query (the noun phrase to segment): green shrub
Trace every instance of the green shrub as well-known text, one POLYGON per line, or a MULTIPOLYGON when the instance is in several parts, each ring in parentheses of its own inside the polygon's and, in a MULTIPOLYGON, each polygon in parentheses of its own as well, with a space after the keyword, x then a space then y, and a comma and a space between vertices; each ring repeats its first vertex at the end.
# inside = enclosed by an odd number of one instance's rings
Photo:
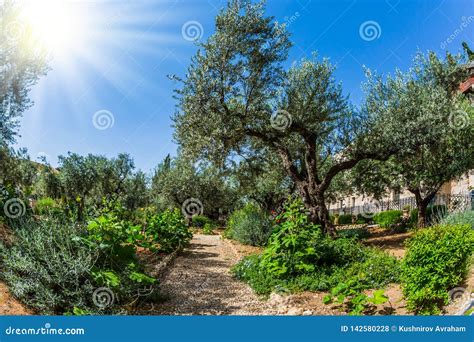
POLYGON ((207 224, 211 225, 212 227, 214 224, 214 223, 211 219, 206 216, 202 215, 197 215, 192 218, 192 224, 193 226, 198 228, 202 228, 207 224))
POLYGON ((174 210, 167 210, 163 213, 152 216, 149 220, 148 225, 146 228, 146 235, 150 235, 153 241, 159 243, 159 250, 168 253, 170 253, 176 250, 184 248, 192 238, 192 234, 189 230, 179 209, 174 210))
POLYGON ((339 215, 339 217, 338 224, 342 225, 347 224, 352 224, 352 215, 350 214, 341 214, 343 215, 339 215))
POLYGON ((360 214, 358 214, 357 217, 356 223, 359 224, 367 224, 371 222, 371 218, 369 217, 365 217, 364 215, 360 214))
POLYGON ((272 222, 266 213, 258 207, 252 204, 247 204, 244 208, 234 211, 231 215, 228 222, 228 230, 225 236, 229 238, 234 239, 244 244, 255 246, 262 246, 266 244, 272 231, 272 222))
POLYGON ((374 215, 373 220, 378 225, 383 228, 390 228, 397 224, 401 222, 402 216, 402 211, 396 210, 390 210, 386 211, 380 212, 374 215))
POLYGON ((39 215, 49 215, 54 212, 60 211, 54 199, 47 197, 46 198, 42 198, 38 200, 34 206, 34 212, 39 215))
POLYGON ((233 274, 238 278, 248 283, 257 294, 267 295, 273 291, 287 290, 294 291, 311 290, 315 291, 328 290, 340 283, 351 279, 357 283, 358 289, 367 289, 380 287, 397 280, 399 272, 398 261, 393 257, 381 252, 365 247, 353 239, 343 238, 333 239, 323 234, 318 227, 310 224, 300 201, 295 201, 286 206, 284 212, 277 218, 281 222, 276 228, 272 235, 266 248, 260 256, 252 256, 245 258, 232 269, 233 274))
POLYGON ((353 229, 342 229, 337 231, 337 233, 339 237, 352 238, 359 240, 366 238, 370 235, 369 231, 365 228, 355 228, 353 229))
POLYGON ((208 223, 206 224, 205 224, 202 230, 203 234, 208 235, 212 235, 214 234, 213 229, 213 227, 208 223))
POLYGON ((136 262, 131 262, 124 266, 116 264, 104 246, 89 239, 86 234, 83 226, 50 220, 38 222, 27 221, 22 228, 16 230, 16 236, 13 246, 3 249, 1 253, 2 271, 2 279, 7 283, 12 294, 30 307, 35 309, 42 314, 61 314, 80 311, 90 314, 112 313, 122 311, 121 306, 138 300, 143 294, 139 295, 139 290, 146 286, 149 291, 148 295, 153 292, 156 280, 144 274, 136 262), (105 286, 112 291, 115 300, 114 304, 103 308, 97 306, 94 302, 94 290, 105 286))
POLYGON ((474 210, 470 210, 472 211, 466 211, 458 213, 454 213, 447 216, 441 221, 441 224, 446 225, 451 225, 466 224, 470 225, 474 230, 474 210))
POLYGON ((402 264, 402 285, 409 309, 421 314, 438 314, 442 306, 448 303, 448 291, 461 284, 467 273, 469 265, 469 261, 474 249, 474 232, 470 225, 442 225, 424 229, 416 233, 407 243, 407 252, 402 264))
POLYGON ((261 256, 257 255, 252 255, 242 259, 242 260, 231 269, 231 271, 235 277, 243 281, 247 282, 257 295, 267 295, 271 293, 281 281, 270 274, 263 268, 260 266, 261 262, 261 256))
POLYGON ((448 215, 448 211, 446 205, 431 205, 427 207, 426 215, 427 223, 427 224, 431 225, 440 223, 444 217, 448 215))

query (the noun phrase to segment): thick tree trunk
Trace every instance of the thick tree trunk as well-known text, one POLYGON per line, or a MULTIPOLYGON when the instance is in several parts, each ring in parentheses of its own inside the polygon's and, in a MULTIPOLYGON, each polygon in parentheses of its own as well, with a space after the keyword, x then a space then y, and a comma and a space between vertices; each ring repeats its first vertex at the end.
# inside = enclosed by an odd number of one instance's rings
POLYGON ((435 196, 437 192, 437 191, 432 192, 428 194, 425 198, 422 197, 421 192, 418 188, 413 190, 409 190, 415 195, 416 206, 417 204, 418 213, 417 224, 418 228, 424 228, 427 224, 427 208, 429 204, 435 196))
POLYGON ((418 213, 417 226, 420 228, 422 228, 426 226, 426 221, 427 205, 424 204, 424 203, 420 203, 422 204, 417 205, 418 209, 418 213))
POLYGON ((85 200, 83 195, 80 199, 80 200, 77 207, 78 211, 77 214, 77 218, 78 222, 83 222, 84 220, 84 216, 85 200))
MULTIPOLYGON (((311 223, 315 224, 320 226, 322 231, 330 236, 335 237, 336 235, 335 228, 333 224, 330 219, 329 212, 325 203, 324 194, 316 191, 310 191, 310 186, 305 185, 299 187, 300 196, 303 198, 303 202, 309 213, 309 219, 311 223)), ((317 189, 317 184, 312 189, 317 189)))

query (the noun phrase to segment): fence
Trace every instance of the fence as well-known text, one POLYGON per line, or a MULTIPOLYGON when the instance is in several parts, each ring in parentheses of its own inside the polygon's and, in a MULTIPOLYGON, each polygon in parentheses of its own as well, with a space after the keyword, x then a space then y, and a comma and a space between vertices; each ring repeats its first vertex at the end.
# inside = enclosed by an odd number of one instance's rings
MULTIPOLYGON (((355 215, 367 213, 375 213, 388 210, 402 210, 407 207, 411 209, 416 208, 416 201, 414 196, 412 197, 402 198, 398 200, 379 201, 375 200, 369 200, 362 205, 358 206, 345 207, 332 209, 329 210, 330 214, 348 214, 355 215)), ((430 203, 430 205, 436 205, 445 206, 448 212, 463 211, 469 209, 474 210, 474 191, 469 194, 461 194, 457 195, 443 194, 437 194, 434 199, 430 203)))

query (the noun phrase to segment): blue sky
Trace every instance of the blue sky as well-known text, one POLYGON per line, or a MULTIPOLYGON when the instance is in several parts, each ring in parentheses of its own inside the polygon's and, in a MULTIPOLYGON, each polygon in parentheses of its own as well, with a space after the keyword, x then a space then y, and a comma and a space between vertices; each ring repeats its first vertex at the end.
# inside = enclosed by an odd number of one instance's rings
MULTIPOLYGON (((45 154, 54 166, 57 161, 57 156, 69 152, 102 154, 111 157, 121 152, 129 152, 140 170, 151 171, 168 153, 175 154, 176 146, 172 140, 171 116, 175 109, 175 101, 172 96, 174 84, 166 76, 171 73, 183 76, 196 47, 182 31, 186 22, 202 28, 203 40, 214 31, 214 17, 226 2, 221 0, 139 1, 88 1, 72 1, 71 7, 80 20, 88 23, 81 28, 85 33, 80 48, 66 50, 50 62, 52 70, 33 88, 32 97, 36 104, 22 118, 18 146, 27 147, 32 158, 45 154), (106 121, 102 130, 99 121, 94 122, 94 116, 113 118, 113 125, 106 121)), ((474 47, 474 0, 345 0, 341 1, 319 0, 268 0, 267 12, 281 22, 286 22, 294 43, 288 64, 318 51, 321 57, 329 57, 337 67, 336 75, 354 104, 359 103, 362 97, 360 84, 364 79, 363 65, 382 73, 393 72, 396 68, 407 69, 417 50, 433 50, 440 54, 461 51, 461 41, 467 41, 474 47)))

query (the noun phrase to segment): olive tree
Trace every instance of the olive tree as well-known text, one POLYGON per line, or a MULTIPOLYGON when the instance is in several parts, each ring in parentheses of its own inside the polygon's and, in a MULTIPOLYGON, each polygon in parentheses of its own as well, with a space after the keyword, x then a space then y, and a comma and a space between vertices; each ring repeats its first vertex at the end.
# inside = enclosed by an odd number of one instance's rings
POLYGON ((418 211, 418 225, 422 227, 426 224, 426 211, 428 206, 445 183, 463 175, 466 171, 474 168, 474 139, 473 110, 465 98, 456 92, 457 86, 461 82, 464 72, 457 57, 449 55, 443 61, 432 52, 426 56, 420 53, 416 57, 410 71, 405 73, 400 72, 384 80, 382 77, 370 76, 367 85, 368 92, 366 105, 373 111, 381 110, 391 112, 394 119, 392 127, 389 125, 385 128, 395 135, 402 134, 397 139, 401 148, 386 162, 365 161, 354 170, 353 186, 362 192, 379 198, 388 189, 406 189, 414 195, 418 211))
POLYGON ((220 165, 242 154, 252 155, 263 149, 269 149, 276 155, 305 203, 312 221, 320 224, 325 231, 333 233, 326 204, 326 195, 334 178, 340 173, 352 168, 363 159, 386 159, 396 149, 396 144, 380 144, 385 134, 377 135, 370 139, 368 134, 382 127, 373 124, 368 116, 354 111, 342 93, 341 85, 335 82, 333 74, 334 68, 327 60, 320 61, 315 57, 302 61, 286 72, 282 64, 287 58, 291 43, 285 27, 265 16, 263 3, 253 4, 249 1, 233 1, 216 17, 216 32, 204 43, 192 61, 181 88, 176 91, 180 106, 174 118, 176 128, 175 137, 182 147, 185 154, 211 160, 220 165))
POLYGON ((180 209, 187 200, 196 199, 200 207, 198 211, 214 219, 218 219, 220 214, 231 210, 235 204, 236 200, 236 192, 230 181, 229 177, 213 166, 202 163, 199 165, 180 155, 175 158, 167 156, 163 162, 158 165, 152 179, 152 198, 159 209, 172 208, 176 207, 180 209))
POLYGON ((13 1, 7 0, 0 3, 0 147, 4 147, 8 144, 14 142, 19 123, 18 121, 21 116, 32 104, 32 102, 28 95, 31 88, 37 81, 40 76, 45 74, 47 70, 46 59, 41 47, 38 42, 33 40, 28 28, 27 24, 21 21, 21 8, 13 1))

